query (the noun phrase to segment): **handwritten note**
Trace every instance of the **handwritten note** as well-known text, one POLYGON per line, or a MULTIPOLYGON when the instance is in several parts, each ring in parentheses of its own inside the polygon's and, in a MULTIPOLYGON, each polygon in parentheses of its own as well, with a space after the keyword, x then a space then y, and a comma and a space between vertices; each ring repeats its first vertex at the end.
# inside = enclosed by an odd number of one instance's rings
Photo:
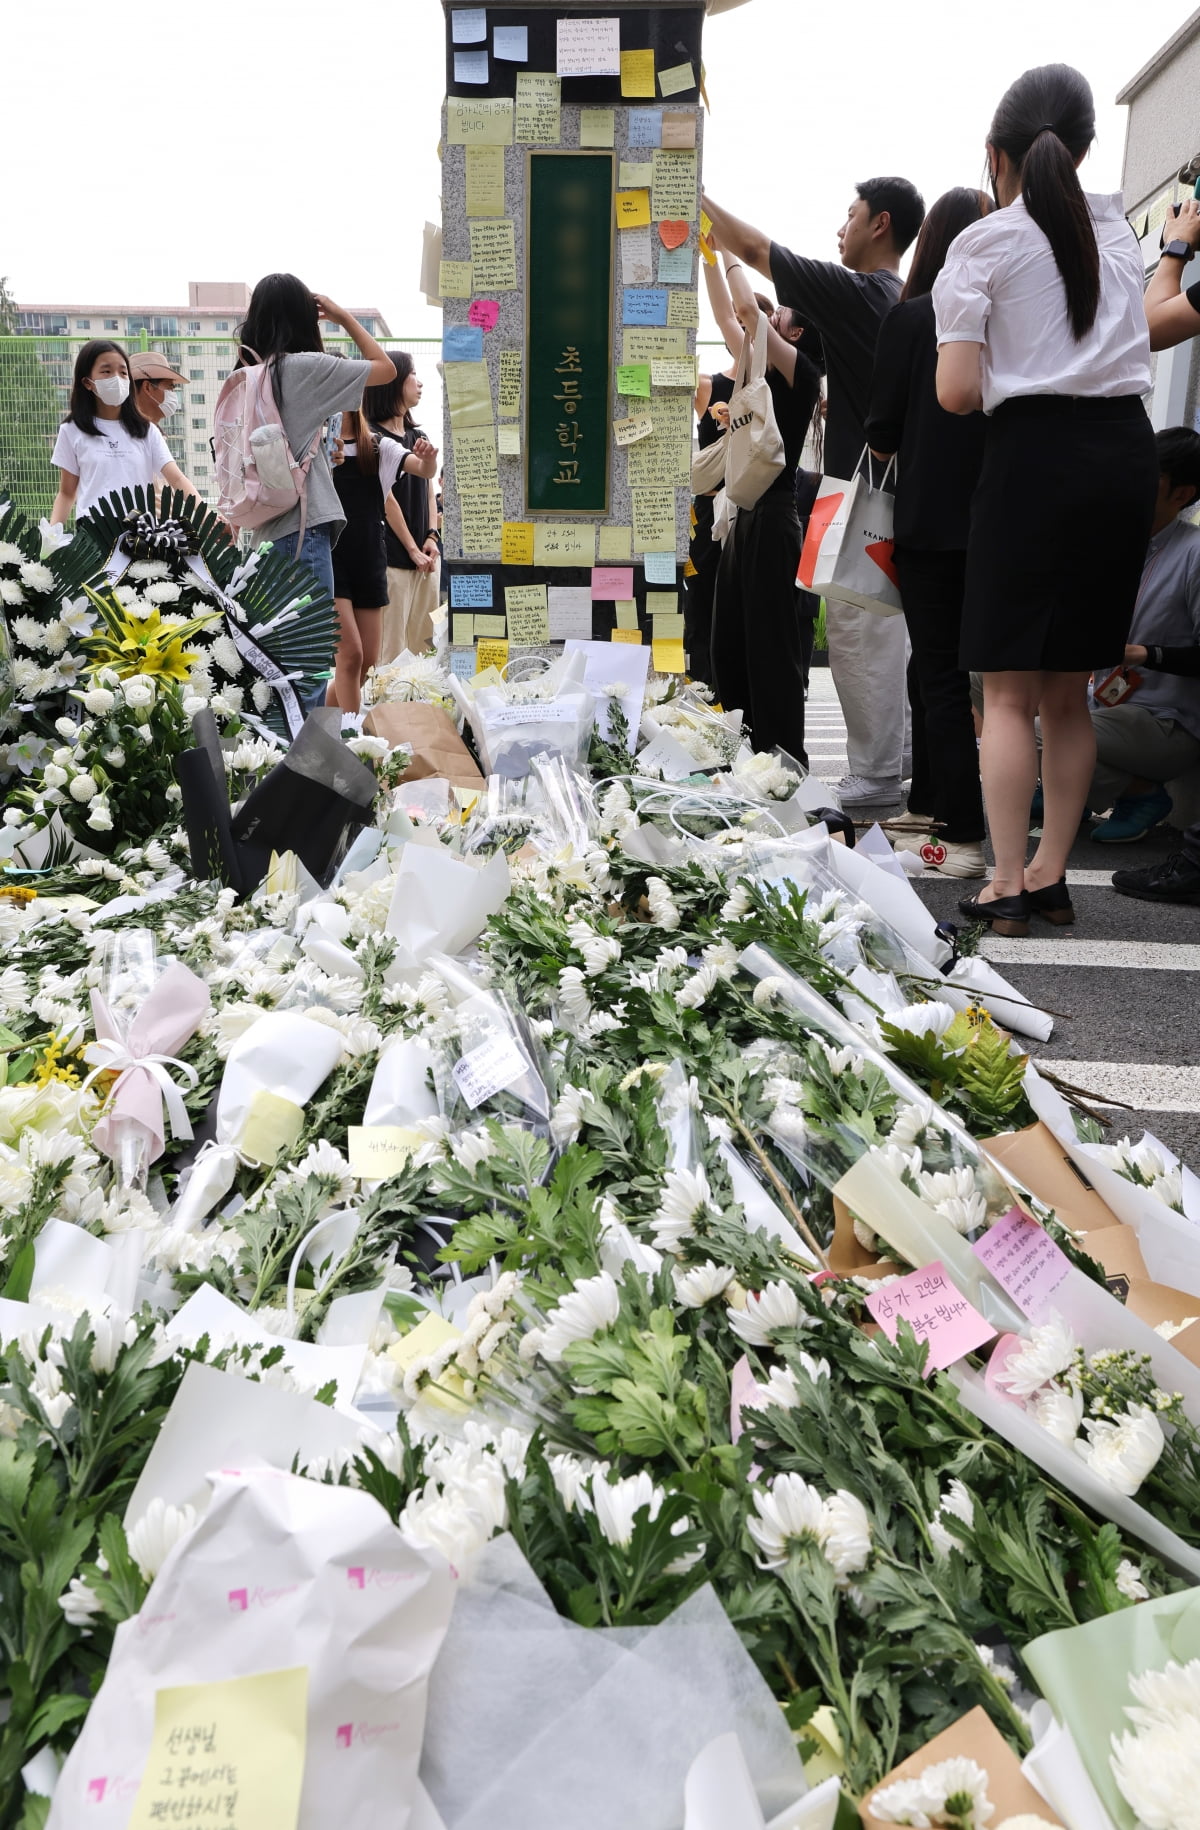
POLYGON ((615 195, 616 220, 620 228, 629 228, 650 225, 650 194, 642 189, 633 191, 618 191, 615 195))
POLYGON ((213 1682, 156 1689, 153 1734, 144 1773, 128 1821, 129 1830, 151 1830, 170 1822, 217 1821, 230 1826, 253 1826, 255 1830, 297 1830, 306 1754, 308 1671, 304 1666, 213 1682))
POLYGON ((620 23, 617 17, 574 17, 558 19, 557 23, 556 70, 559 77, 582 76, 619 76, 621 72, 620 41, 620 23))
POLYGON ((629 526, 609 525, 600 527, 598 538, 598 557, 601 562, 614 562, 629 561, 632 553, 632 531, 629 526))
POLYGON ((655 671, 660 674, 682 674, 685 670, 685 660, 683 640, 674 638, 666 639, 658 637, 656 625, 655 637, 652 641, 652 664, 655 671))
POLYGON ((694 392, 696 385, 696 360, 694 356, 681 358, 658 358, 651 362, 651 376, 652 388, 673 389, 687 389, 694 392))
POLYGON ((500 352, 497 410, 498 417, 505 418, 519 417, 521 408, 522 351, 509 348, 500 352))
POLYGON ((530 523, 515 523, 506 521, 503 525, 501 554, 503 563, 507 565, 532 565, 534 549, 534 525, 530 523))
POLYGON ((621 96, 631 98, 652 97, 656 94, 654 51, 648 50, 623 50, 620 55, 621 96))
POLYGON ((633 149, 648 149, 661 147, 662 109, 630 109, 628 116, 628 146, 633 149))
POLYGON ((447 145, 482 145, 505 146, 513 144, 513 102, 510 98, 466 97, 451 96, 447 100, 447 145))
POLYGON ((662 128, 662 144, 664 148, 675 149, 690 149, 696 147, 696 126, 697 118, 695 112, 664 112, 662 128))
POLYGON ((623 324, 661 326, 667 323, 668 295, 664 289, 625 289, 623 293, 623 324))
POLYGON ((664 615, 674 615, 678 609, 678 594, 674 592, 648 591, 646 597, 646 613, 656 619, 664 615))
POLYGON ((495 326, 499 318, 500 308, 498 301, 486 299, 476 299, 471 303, 468 313, 469 324, 480 328, 485 333, 490 332, 495 326))
POLYGON ((486 364, 479 362, 443 362, 443 382, 448 403, 451 426, 456 430, 463 426, 491 425, 493 420, 492 405, 486 364))
POLYGON ((654 279, 653 246, 650 224, 637 227, 623 229, 618 237, 620 248, 623 287, 650 286, 654 279))
POLYGON ((546 584, 541 583, 505 587, 505 600, 510 644, 523 646, 548 641, 550 637, 546 584))
MULTIPOLYGON (((694 268, 694 250, 687 245, 677 248, 660 247, 658 255, 658 267, 657 278, 660 283, 691 285, 694 268)), ((674 322, 669 316, 668 323, 674 322)))
POLYGON ((654 220, 664 219, 694 221, 697 213, 697 152, 658 149, 654 152, 651 209, 654 220))
POLYGON ((655 641, 664 640, 682 640, 684 635, 684 620, 682 612, 670 615, 655 615, 652 619, 653 632, 655 641))
POLYGON ((686 356, 688 352, 686 331, 675 327, 652 328, 644 327, 630 327, 622 330, 622 361, 624 365, 651 363, 656 357, 671 356, 686 356))
POLYGON ((625 629, 617 627, 611 632, 610 641, 614 643, 638 646, 642 645, 642 632, 638 629, 625 629))
POLYGON ((516 114, 515 137, 519 143, 555 145, 561 141, 561 86, 555 74, 520 71, 516 80, 516 114))
POLYGON ((498 452, 501 457, 521 457, 521 433, 519 425, 500 425, 497 430, 497 444, 498 452))
MULTIPOLYGON (((403 1172, 414 1150, 419 1148, 423 1141, 420 1133, 410 1127, 391 1125, 351 1126, 347 1129, 347 1153, 352 1175, 367 1180, 383 1181, 403 1172)), ((473 618, 454 619, 471 623, 473 618)), ((466 639, 468 644, 474 639, 470 634, 466 639)))
POLYGON ((552 641, 575 638, 590 642, 592 634, 592 601, 588 586, 549 586, 547 591, 548 607, 549 635, 552 641))
POLYGON ((629 597, 616 599, 615 604, 615 627, 620 630, 635 630, 639 627, 636 601, 629 597))
POLYGON ((615 141, 615 111, 610 108, 582 108, 580 119, 580 146, 588 148, 613 148, 615 141))
POLYGON ((866 1307, 889 1340, 896 1341, 901 1318, 908 1323, 919 1341, 929 1345, 926 1373, 943 1370, 994 1337, 996 1331, 957 1289, 938 1260, 866 1296, 866 1307))
POLYGON ((515 290, 517 285, 514 231, 513 219, 472 219, 469 224, 473 274, 476 287, 482 291, 515 290))
POLYGON ((595 566, 591 574, 591 596, 593 601, 613 601, 633 598, 633 567, 595 566))
POLYGON ((450 672, 456 678, 467 680, 473 677, 475 672, 476 660, 474 646, 458 648, 452 646, 450 654, 450 672))
POLYGON ((472 284, 473 276, 470 262, 443 260, 439 264, 438 293, 441 298, 469 298, 473 288, 472 284))
POLYGON ((591 566, 595 556, 595 532, 593 526, 568 523, 537 522, 535 526, 535 546, 534 563, 538 565, 591 566))
POLYGON ((489 63, 487 51, 483 50, 461 50, 456 52, 454 58, 454 79, 456 83, 486 85, 489 79, 489 63))
POLYGON ((463 554, 496 554, 500 550, 503 515, 503 498, 500 489, 482 489, 460 497, 463 554))
POLYGON ((676 581, 676 553, 672 550, 664 552, 647 552, 643 557, 644 574, 647 585, 654 584, 674 585, 676 581))
POLYGON ((473 145, 466 148, 466 213, 468 217, 503 217, 505 213, 504 147, 489 145, 473 145))
POLYGON ((494 428, 490 425, 486 427, 460 427, 453 433, 453 449, 455 482, 460 493, 480 488, 493 490, 497 485, 497 454, 494 428))
POLYGON ((692 421, 692 395, 681 390, 673 393, 656 393, 653 398, 652 418, 654 423, 653 434, 627 450, 628 483, 631 488, 661 488, 682 486, 690 482, 692 421))
POLYGON ((447 362, 481 362, 483 357, 483 333, 479 327, 468 325, 446 325, 443 336, 443 360, 447 362))
POLYGON ((450 576, 450 600, 452 609, 462 606, 490 608, 493 602, 493 582, 491 573, 455 573, 450 576))
POLYGON ((1035 1318, 1044 1311, 1071 1270, 1070 1261, 1044 1229, 1014 1206, 975 1243, 972 1249, 1027 1317, 1035 1318))
POLYGON ((475 638, 474 618, 473 614, 452 612, 450 617, 451 629, 451 645, 456 646, 473 646, 475 638))
POLYGON ((660 71, 659 76, 659 89, 663 96, 671 96, 696 87, 694 69, 691 61, 660 71))
POLYGON ((507 665, 509 648, 507 639, 493 639, 479 640, 476 645, 475 664, 477 675, 493 667, 502 672, 507 665))
POLYGON ((676 501, 674 489, 648 489, 639 488, 631 490, 633 510, 633 542, 635 551, 643 553, 647 550, 660 551, 675 542, 675 515, 676 501))
POLYGON ((501 61, 522 62, 526 61, 528 56, 528 27, 515 25, 493 27, 493 55, 501 61))
POLYGON ((503 639, 506 631, 506 620, 504 614, 483 614, 477 613, 475 617, 475 634, 477 639, 503 639))
POLYGON ((649 399, 651 391, 650 369, 649 364, 628 364, 619 366, 617 370, 617 393, 629 397, 643 397, 649 399))
POLYGON ((696 328, 699 324, 699 302, 697 293, 689 290, 672 292, 669 296, 667 318, 667 324, 686 328, 696 328))
POLYGON ((654 421, 649 412, 613 421, 614 438, 618 447, 626 447, 650 436, 654 429, 654 421))
POLYGON ((486 8, 459 8, 452 11, 452 43, 457 44, 471 44, 487 41, 486 8))

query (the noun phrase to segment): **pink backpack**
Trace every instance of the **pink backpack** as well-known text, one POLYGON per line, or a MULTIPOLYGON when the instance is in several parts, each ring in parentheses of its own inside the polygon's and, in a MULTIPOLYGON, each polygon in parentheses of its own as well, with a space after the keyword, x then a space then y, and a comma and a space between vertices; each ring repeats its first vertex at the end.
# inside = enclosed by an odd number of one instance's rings
POLYGON ((290 449, 272 384, 270 362, 257 361, 232 372, 221 387, 214 414, 214 444, 219 514, 236 528, 255 528, 275 519, 299 503, 300 519, 296 551, 298 557, 305 530, 308 472, 322 434, 319 426, 307 451, 298 459, 290 449))

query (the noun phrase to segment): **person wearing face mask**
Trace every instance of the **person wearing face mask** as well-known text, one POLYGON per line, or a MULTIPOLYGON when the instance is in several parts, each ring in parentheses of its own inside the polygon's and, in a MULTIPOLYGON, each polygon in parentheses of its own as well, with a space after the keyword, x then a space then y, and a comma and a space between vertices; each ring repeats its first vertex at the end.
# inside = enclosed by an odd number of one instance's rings
POLYGON ((178 411, 182 403, 182 395, 179 390, 185 385, 185 378, 172 368, 159 351, 136 351, 130 358, 130 371, 133 384, 133 397, 138 410, 151 425, 159 425, 178 411))
POLYGON ((401 509, 403 537, 390 522, 385 528, 388 598, 382 620, 380 659, 384 664, 406 650, 419 655, 429 647, 432 637, 432 617, 438 606, 441 550, 436 450, 418 429, 413 416, 421 398, 423 385, 415 374, 412 354, 396 349, 388 351, 396 370, 393 381, 366 389, 363 400, 364 413, 375 433, 385 440, 398 440, 412 456, 396 477, 392 492, 401 509))
POLYGON ((131 395, 130 363, 123 348, 107 339, 93 339, 83 346, 76 359, 68 413, 59 431, 51 461, 61 472, 50 520, 64 527, 73 510, 78 524, 100 500, 125 487, 151 489, 158 474, 168 486, 198 498, 200 493, 175 462, 160 431, 141 415, 131 395))

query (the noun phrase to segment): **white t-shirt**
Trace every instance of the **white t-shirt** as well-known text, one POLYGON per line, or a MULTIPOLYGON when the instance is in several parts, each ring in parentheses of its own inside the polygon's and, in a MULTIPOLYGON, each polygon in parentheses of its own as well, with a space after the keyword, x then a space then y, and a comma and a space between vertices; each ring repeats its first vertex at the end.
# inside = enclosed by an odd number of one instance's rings
POLYGON ((119 488, 141 486, 149 490, 156 475, 175 460, 157 426, 149 425, 145 439, 135 439, 120 420, 96 420, 97 433, 92 436, 71 421, 60 426, 51 463, 79 477, 75 508, 77 522, 100 500, 119 488))
POLYGON ((981 343, 983 411, 990 413, 1006 399, 1030 395, 1103 396, 1146 395, 1151 386, 1150 348, 1143 304, 1144 277, 1141 253, 1118 196, 1087 195, 1099 246, 1101 293, 1096 318, 1089 332, 1076 342, 1068 317, 1063 282, 1046 235, 1032 219, 1022 198, 975 223, 954 239, 933 290, 938 345, 960 341, 981 343))

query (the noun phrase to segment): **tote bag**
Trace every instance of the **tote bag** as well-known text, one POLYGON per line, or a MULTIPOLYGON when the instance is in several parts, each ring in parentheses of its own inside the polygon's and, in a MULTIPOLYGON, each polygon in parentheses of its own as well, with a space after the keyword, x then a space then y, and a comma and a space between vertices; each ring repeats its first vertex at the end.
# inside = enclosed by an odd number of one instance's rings
POLYGON ((745 331, 734 391, 729 403, 729 430, 725 472, 726 496, 739 509, 751 509, 785 468, 784 444, 775 416, 771 392, 766 377, 768 319, 760 309, 754 333, 745 331))
POLYGON ((878 487, 874 483, 872 457, 866 447, 867 475, 863 477, 861 457, 854 478, 846 480, 824 475, 810 515, 796 581, 801 588, 887 617, 901 612, 902 605, 894 559, 893 519, 894 497, 884 488, 896 462, 891 458, 878 487))

